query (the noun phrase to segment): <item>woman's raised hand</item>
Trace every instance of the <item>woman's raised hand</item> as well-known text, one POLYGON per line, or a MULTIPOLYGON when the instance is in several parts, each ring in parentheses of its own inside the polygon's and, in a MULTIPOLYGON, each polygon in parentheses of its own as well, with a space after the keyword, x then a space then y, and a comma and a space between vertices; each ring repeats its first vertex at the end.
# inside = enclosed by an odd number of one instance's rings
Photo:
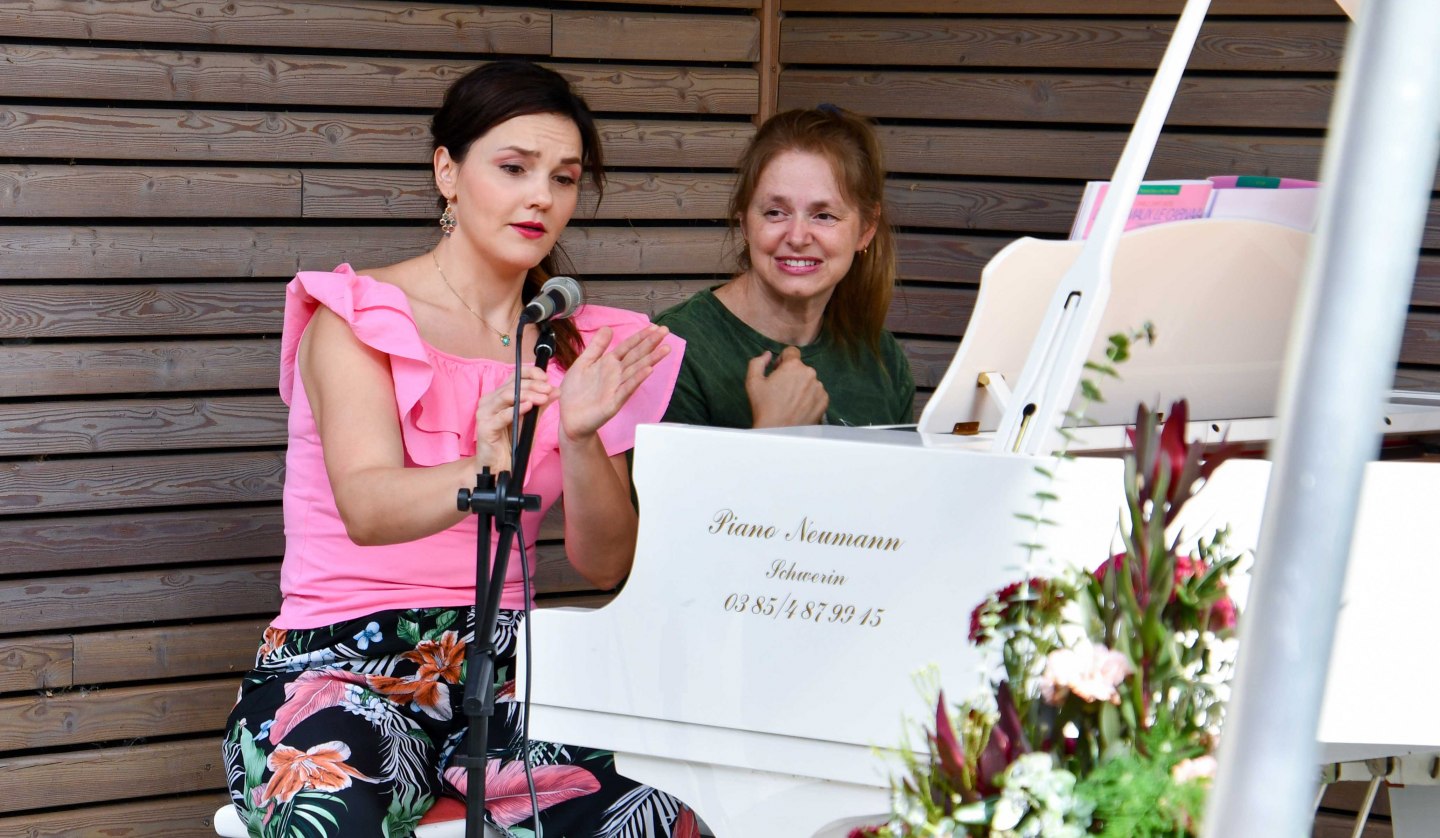
POLYGON ((578 441, 593 435, 620 410, 661 359, 669 353, 670 347, 662 342, 668 331, 665 327, 650 325, 627 338, 607 352, 613 333, 608 327, 603 327, 594 335, 585 349, 566 372, 560 391, 560 416, 562 433, 572 441, 578 441))
MULTIPOLYGON (((493 473, 511 470, 512 443, 510 433, 513 414, 515 376, 511 375, 500 387, 483 395, 479 401, 476 412, 476 443, 475 468, 477 472, 488 465, 493 473)), ((522 416, 532 410, 541 409, 555 398, 555 389, 548 381, 545 372, 534 366, 521 368, 520 412, 522 416)))
POLYGON ((774 369, 767 374, 766 370, 772 358, 772 353, 767 351, 749 361, 745 383, 746 390, 752 409, 754 428, 781 427, 815 424, 820 422, 829 404, 829 396, 815 371, 801 360, 801 352, 796 346, 788 346, 781 353, 774 369))

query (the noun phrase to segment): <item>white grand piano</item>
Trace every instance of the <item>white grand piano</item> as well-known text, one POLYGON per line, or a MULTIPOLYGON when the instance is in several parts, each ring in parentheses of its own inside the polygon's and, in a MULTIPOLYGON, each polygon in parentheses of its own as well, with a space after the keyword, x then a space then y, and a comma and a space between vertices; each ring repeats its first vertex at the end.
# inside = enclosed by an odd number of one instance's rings
MULTIPOLYGON (((1041 533, 1049 558, 1094 566, 1113 552, 1122 497, 1119 456, 1087 456, 1064 464, 1048 487, 1035 466, 1054 467, 1055 427, 1071 404, 1084 358, 1099 358, 1104 337, 1152 321, 1159 339, 1120 368, 1124 381, 1103 383, 1107 402, 1089 411, 1101 426, 1084 430, 1073 449, 1118 450, 1137 401, 1163 405, 1181 395, 1191 400, 1191 438, 1265 441, 1275 432, 1277 396, 1311 235, 1258 221, 1197 220, 1119 233, 1207 3, 1191 0, 1112 181, 1111 195, 1088 242, 1016 241, 989 263, 963 344, 915 431, 820 427, 758 432, 661 425, 640 429, 634 475, 643 514, 634 570, 614 602, 596 611, 549 609, 534 616, 532 736, 615 750, 620 771, 682 797, 721 838, 834 836, 888 813, 891 750, 912 732, 903 721, 934 718, 913 678, 926 670, 954 699, 980 686, 983 663, 966 640, 970 610, 992 590, 1021 576, 1033 530, 1015 514, 1034 511, 1033 493, 1044 486, 1061 498, 1044 511, 1058 523, 1041 533), (977 426, 973 436, 951 433, 967 423, 977 426)), ((1420 620, 1440 586, 1440 521, 1431 508, 1440 491, 1440 464, 1374 461, 1367 467, 1318 735, 1331 778, 1384 778, 1409 785, 1390 792, 1395 834, 1406 838, 1437 834, 1440 715, 1416 680, 1428 657, 1398 638, 1428 636, 1420 620)), ((1260 459, 1226 463, 1187 510, 1182 526, 1193 536, 1229 524, 1236 548, 1255 546, 1272 465, 1260 459)), ((1416 434, 1440 428, 1440 402, 1427 393, 1394 393, 1386 407, 1383 431, 1416 434)))
MULTIPOLYGON (((989 430, 968 438, 930 429, 972 419, 986 425, 988 396, 966 369, 968 343, 991 305, 1034 301, 1020 284, 993 282, 987 273, 972 329, 951 373, 969 378, 970 387, 938 391, 917 431, 821 427, 759 432, 666 425, 641 428, 634 461, 642 525, 632 577, 612 603, 596 611, 550 609, 534 614, 533 736, 615 750, 621 772, 674 793, 693 806, 719 837, 836 835, 888 812, 888 771, 896 766, 875 751, 897 747, 906 733, 902 720, 930 715, 914 674, 934 666, 948 696, 965 696, 979 687, 982 662, 966 640, 970 610, 992 591, 1020 576, 1034 531, 1015 514, 1035 511, 1034 492, 1046 484, 1034 466, 1055 467, 1053 458, 988 451, 989 430), (972 413, 947 413, 952 400, 972 402, 972 413)), ((1440 522, 1430 509, 1440 494, 1440 464, 1377 461, 1369 467, 1351 562, 1340 622, 1320 733, 1328 763, 1440 751, 1440 713, 1429 712, 1430 695, 1407 687, 1419 662, 1395 620, 1425 614, 1440 583, 1440 522)), ((1107 405, 1131 405, 1138 386, 1149 399, 1186 395, 1192 400, 1191 438, 1263 439, 1270 426, 1289 311, 1277 319, 1249 306, 1234 333, 1216 326, 1233 314, 1227 291, 1192 275, 1203 262, 1180 260, 1169 306, 1154 306, 1157 343, 1122 366, 1125 384, 1106 385, 1107 405), (1191 320, 1217 354, 1238 350, 1248 363, 1213 362, 1209 352, 1172 352, 1191 320), (1210 409, 1241 398, 1242 389, 1254 400, 1225 415, 1210 409), (1188 389, 1186 382, 1209 377, 1228 386, 1188 389)), ((1114 552, 1122 481, 1119 457, 1093 455, 1061 464, 1042 539, 1055 560, 1096 565, 1114 552)), ((1126 251, 1152 246, 1173 254, 1252 234, 1214 277, 1259 282, 1247 269, 1285 261, 1305 234, 1252 222, 1194 222, 1137 230, 1122 241, 1112 301, 1137 299, 1146 277, 1126 270, 1126 251)), ((1271 464, 1258 459, 1226 463, 1186 510, 1185 530, 1200 535, 1228 523, 1237 549, 1255 545, 1271 464)), ((1398 393, 1386 412, 1387 427, 1414 433, 1440 427, 1434 396, 1398 393)), ((1099 448, 1119 448, 1123 420, 1086 431, 1087 442, 1099 448)), ((1343 777, 1370 779, 1372 766, 1356 764, 1343 777)), ((985 359, 987 372, 1012 373, 1019 368, 985 359)), ((1392 789, 1392 808, 1398 823, 1407 803, 1392 789)), ((1074 252, 1076 243, 1049 244, 1056 256, 1074 252)), ((1399 780, 1402 764, 1390 762, 1383 770, 1399 780)), ((1431 768, 1417 757, 1405 771, 1431 768)))

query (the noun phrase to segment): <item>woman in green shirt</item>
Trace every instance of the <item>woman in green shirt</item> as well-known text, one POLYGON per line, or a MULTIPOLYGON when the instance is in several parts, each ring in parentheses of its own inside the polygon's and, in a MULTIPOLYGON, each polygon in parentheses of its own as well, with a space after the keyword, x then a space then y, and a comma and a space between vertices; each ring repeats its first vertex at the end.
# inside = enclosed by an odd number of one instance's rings
POLYGON ((665 421, 742 428, 820 424, 869 425, 913 422, 914 387, 907 359, 883 324, 896 278, 896 247, 884 207, 884 173, 879 143, 867 121, 832 106, 779 113, 761 127, 742 156, 729 215, 743 245, 737 256, 738 271, 730 281, 671 308, 655 319, 686 340, 687 349, 665 421))

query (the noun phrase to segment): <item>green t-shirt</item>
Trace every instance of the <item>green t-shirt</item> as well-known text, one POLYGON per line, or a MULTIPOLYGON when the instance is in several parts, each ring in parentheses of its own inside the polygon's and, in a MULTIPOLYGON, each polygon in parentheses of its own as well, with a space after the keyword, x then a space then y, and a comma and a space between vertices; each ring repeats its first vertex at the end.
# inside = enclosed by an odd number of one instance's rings
MULTIPOLYGON (((768 350, 777 357, 787 346, 752 329, 730 311, 709 289, 660 314, 654 321, 664 325, 687 342, 679 376, 664 421, 723 427, 750 428, 754 422, 744 380, 750 360, 768 350)), ((879 358, 865 347, 853 352, 835 343, 823 329, 815 341, 801 349, 803 363, 815 370, 828 395, 830 402, 823 421, 827 424, 855 426, 889 424, 914 423, 914 385, 908 361, 897 341, 887 330, 882 336, 879 358)))

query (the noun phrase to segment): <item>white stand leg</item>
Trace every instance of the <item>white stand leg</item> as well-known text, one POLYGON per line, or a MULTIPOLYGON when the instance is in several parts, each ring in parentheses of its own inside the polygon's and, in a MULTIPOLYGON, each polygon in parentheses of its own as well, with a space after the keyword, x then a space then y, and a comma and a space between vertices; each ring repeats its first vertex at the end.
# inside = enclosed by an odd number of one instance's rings
POLYGON ((1432 838, 1440 834, 1440 786, 1428 785, 1391 786, 1389 793, 1394 838, 1432 838))

